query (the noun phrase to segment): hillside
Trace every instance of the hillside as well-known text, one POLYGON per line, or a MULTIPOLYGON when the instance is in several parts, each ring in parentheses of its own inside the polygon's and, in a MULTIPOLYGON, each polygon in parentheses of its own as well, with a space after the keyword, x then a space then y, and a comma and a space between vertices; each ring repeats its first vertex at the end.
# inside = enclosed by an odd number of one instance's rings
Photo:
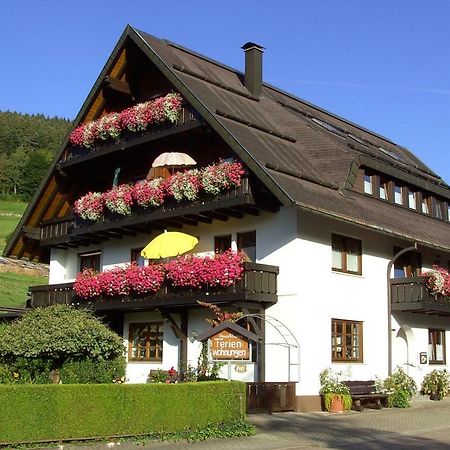
MULTIPOLYGON (((19 306, 24 306, 27 298, 28 285, 48 284, 48 278, 34 275, 39 271, 11 264, 5 259, 0 258, 0 306, 14 307, 19 306)), ((12 232, 19 221, 21 216, 27 205, 26 202, 0 201, 0 255, 2 254, 7 238, 12 232)))
POLYGON ((7 195, 27 201, 31 199, 55 155, 70 126, 70 121, 59 118, 49 118, 42 115, 32 115, 13 112, 0 112, 0 196, 7 195))

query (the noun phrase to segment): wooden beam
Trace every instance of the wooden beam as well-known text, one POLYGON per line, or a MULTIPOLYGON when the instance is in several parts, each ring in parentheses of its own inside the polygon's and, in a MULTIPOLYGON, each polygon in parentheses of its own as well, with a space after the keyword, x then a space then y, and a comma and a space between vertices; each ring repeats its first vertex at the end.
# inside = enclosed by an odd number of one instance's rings
POLYGON ((248 205, 238 205, 236 206, 235 206, 231 209, 235 210, 249 214, 255 216, 259 216, 260 212, 259 209, 252 207, 248 205))
POLYGON ((105 76, 103 83, 104 87, 105 88, 112 91, 132 97, 132 93, 128 82, 109 76, 105 76))
POLYGON ((212 223, 212 219, 208 217, 203 216, 199 214, 188 214, 183 217, 185 217, 189 219, 192 219, 199 222, 210 224, 212 223))
POLYGON ((202 212, 202 214, 213 219, 216 219, 222 221, 226 221, 228 220, 228 216, 214 211, 206 211, 202 212))
POLYGON ((178 221, 188 225, 194 226, 198 226, 198 222, 199 221, 184 217, 180 217, 178 220, 178 221))
POLYGON ((41 238, 41 232, 40 228, 33 227, 27 226, 23 226, 22 229, 23 232, 25 237, 29 239, 36 240, 40 240, 41 238))
POLYGON ((230 208, 220 208, 216 210, 217 212, 225 214, 233 217, 236 218, 242 219, 244 216, 243 212, 234 210, 230 208))

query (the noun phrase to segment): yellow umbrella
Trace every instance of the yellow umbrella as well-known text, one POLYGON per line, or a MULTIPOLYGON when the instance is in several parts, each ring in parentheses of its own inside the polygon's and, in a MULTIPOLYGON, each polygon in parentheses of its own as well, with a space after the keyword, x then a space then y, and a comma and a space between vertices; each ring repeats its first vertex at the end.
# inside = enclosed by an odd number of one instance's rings
POLYGON ((141 256, 147 259, 155 259, 176 256, 184 253, 194 248, 198 241, 196 237, 180 232, 168 232, 166 231, 154 238, 141 252, 141 256))

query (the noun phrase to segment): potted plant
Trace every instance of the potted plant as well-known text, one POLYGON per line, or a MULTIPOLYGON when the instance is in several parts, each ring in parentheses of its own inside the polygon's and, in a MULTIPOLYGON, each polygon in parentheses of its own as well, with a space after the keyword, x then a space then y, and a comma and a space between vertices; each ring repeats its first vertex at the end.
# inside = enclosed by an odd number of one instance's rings
POLYGON ((350 409, 352 405, 352 399, 348 388, 341 380, 342 372, 334 372, 329 368, 322 370, 319 376, 320 380, 320 393, 323 398, 323 402, 325 410, 330 412, 337 413, 350 409))
POLYGON ((435 369, 426 375, 425 376, 422 383, 421 390, 424 395, 426 394, 430 395, 430 400, 440 400, 444 398, 448 395, 450 386, 450 375, 446 369, 440 370, 435 369))

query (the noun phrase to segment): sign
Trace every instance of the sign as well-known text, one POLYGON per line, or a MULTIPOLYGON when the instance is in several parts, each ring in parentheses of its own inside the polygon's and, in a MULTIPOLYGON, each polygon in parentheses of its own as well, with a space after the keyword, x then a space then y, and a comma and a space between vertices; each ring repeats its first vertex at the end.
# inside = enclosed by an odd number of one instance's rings
POLYGON ((210 352, 213 360, 249 360, 250 356, 249 341, 242 336, 230 330, 225 329, 210 338, 211 342, 210 352))
POLYGON ((420 352, 420 364, 427 364, 428 360, 427 357, 427 352, 420 352))

